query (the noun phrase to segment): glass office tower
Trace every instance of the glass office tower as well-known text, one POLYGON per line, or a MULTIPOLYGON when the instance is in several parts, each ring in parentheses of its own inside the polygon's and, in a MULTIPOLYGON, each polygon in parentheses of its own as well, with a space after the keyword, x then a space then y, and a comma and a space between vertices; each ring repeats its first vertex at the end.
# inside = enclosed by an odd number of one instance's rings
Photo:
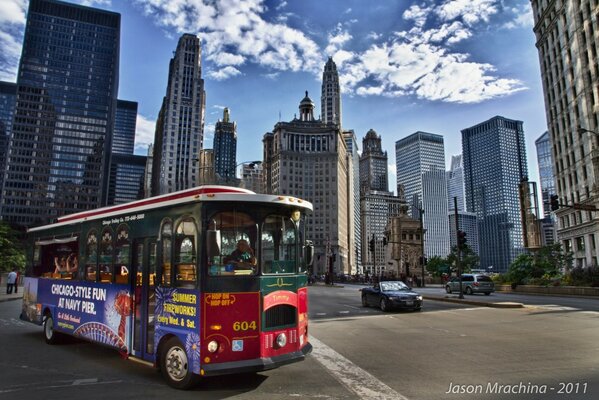
POLYGON ((528 176, 526 159, 523 122, 498 116, 462 131, 463 161, 466 194, 466 208, 477 215, 480 251, 480 267, 487 269, 491 267, 494 272, 506 272, 510 264, 523 250, 523 240, 518 186, 522 179, 528 176))
POLYGON ((47 223, 57 216, 102 206, 105 202, 112 134, 118 86, 120 27, 120 14, 52 0, 30 0, 22 52, 17 79, 17 99, 12 137, 9 145, 1 214, 4 220, 27 226, 47 223))
POLYGON ((138 106, 137 102, 121 100, 119 99, 117 103, 115 118, 114 132, 112 142, 112 153, 125 154, 134 154, 134 148, 136 125, 138 106))

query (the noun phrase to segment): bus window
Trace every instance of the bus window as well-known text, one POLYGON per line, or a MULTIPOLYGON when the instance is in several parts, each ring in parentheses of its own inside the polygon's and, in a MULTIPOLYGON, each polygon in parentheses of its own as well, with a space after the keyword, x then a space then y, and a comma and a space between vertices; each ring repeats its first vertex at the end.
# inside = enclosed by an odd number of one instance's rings
POLYGON ((265 219, 262 228, 262 270, 264 274, 295 273, 296 254, 297 244, 297 236, 295 224, 289 217, 277 215, 278 216, 271 215, 265 219))
POLYGON ((176 232, 175 264, 176 266, 176 285, 183 287, 195 287, 197 278, 196 269, 196 249, 197 231, 195 221, 191 218, 186 218, 178 224, 176 232))
POLYGON ((252 275, 256 274, 257 270, 256 266, 257 262, 255 251, 257 238, 257 226, 253 218, 244 213, 232 211, 217 213, 210 219, 209 228, 206 237, 208 252, 208 274, 212 276, 229 275, 233 276, 240 275, 252 275))
POLYGON ((100 246, 100 257, 99 264, 100 282, 107 283, 112 282, 113 252, 114 249, 113 244, 113 234, 112 229, 107 227, 103 230, 100 246))
POLYGON ((128 283, 130 259, 130 251, 129 230, 127 225, 124 224, 119 226, 117 230, 116 249, 116 253, 115 268, 114 272, 115 276, 115 283, 128 283))
POLYGON ((97 263, 98 243, 98 239, 96 231, 91 231, 88 235, 87 240, 86 249, 85 272, 85 279, 91 281, 96 281, 97 271, 97 263))
POLYGON ((171 286, 171 256, 172 246, 171 242, 172 238, 172 223, 169 219, 163 220, 161 231, 162 253, 161 280, 162 286, 171 286))

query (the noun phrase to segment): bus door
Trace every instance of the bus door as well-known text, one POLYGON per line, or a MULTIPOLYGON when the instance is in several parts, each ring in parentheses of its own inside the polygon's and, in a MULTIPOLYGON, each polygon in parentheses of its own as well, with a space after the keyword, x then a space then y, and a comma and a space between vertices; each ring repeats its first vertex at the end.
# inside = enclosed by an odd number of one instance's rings
POLYGON ((155 303, 155 286, 157 254, 157 238, 147 238, 134 241, 133 268, 132 281, 134 297, 134 310, 132 342, 132 355, 152 362, 154 355, 154 331, 155 323, 154 319, 155 303))

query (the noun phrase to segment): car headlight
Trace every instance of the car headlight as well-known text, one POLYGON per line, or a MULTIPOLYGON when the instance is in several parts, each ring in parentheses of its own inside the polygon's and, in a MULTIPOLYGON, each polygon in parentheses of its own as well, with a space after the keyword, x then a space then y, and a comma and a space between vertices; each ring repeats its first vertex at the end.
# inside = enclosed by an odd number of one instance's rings
POLYGON ((280 333, 277 337, 276 339, 276 343, 279 348, 280 348, 284 347, 287 343, 287 338, 285 334, 286 333, 280 333))
POLYGON ((213 341, 215 340, 208 342, 207 348, 210 353, 213 353, 217 351, 219 346, 217 341, 213 341))
POLYGON ((416 300, 421 300, 424 298, 420 295, 418 295, 417 297, 416 295, 416 300))

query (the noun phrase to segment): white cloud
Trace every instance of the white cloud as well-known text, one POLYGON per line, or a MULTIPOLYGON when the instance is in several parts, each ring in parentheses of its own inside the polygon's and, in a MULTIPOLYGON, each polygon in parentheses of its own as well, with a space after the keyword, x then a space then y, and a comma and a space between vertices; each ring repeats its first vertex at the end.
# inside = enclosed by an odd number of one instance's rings
POLYGON ((274 8, 277 10, 279 10, 286 7, 288 3, 286 2, 288 1, 282 1, 282 2, 274 8))
POLYGON ((214 60, 215 64, 219 66, 228 65, 240 65, 244 63, 246 58, 240 55, 223 52, 219 54, 214 58, 214 60))
POLYGON ((148 145, 154 142, 156 124, 156 120, 151 120, 147 118, 140 114, 137 115, 136 124, 135 147, 141 154, 146 154, 147 149, 148 145))
POLYGON ((508 29, 525 28, 532 28, 534 25, 534 17, 532 12, 532 8, 530 4, 525 4, 520 7, 516 7, 511 9, 511 10, 515 17, 512 21, 505 23, 503 27, 508 29))
POLYGON ((269 73, 261 75, 265 77, 272 80, 276 80, 280 75, 280 72, 275 72, 273 73, 269 73))
POLYGON ((25 14, 27 6, 27 0, 2 0, 0 3, 0 80, 9 81, 15 81, 21 52, 25 21, 25 14))
POLYGON ((207 75, 211 78, 220 81, 220 80, 224 80, 241 74, 241 71, 240 71, 236 68, 232 66, 227 66, 217 71, 209 71, 207 75))
POLYGON ((11 24, 24 25, 25 21, 25 14, 28 2, 27 0, 2 0, 0 3, 0 24, 11 24))
MULTIPOLYGON (((271 69, 283 71, 309 71, 318 73, 322 66, 323 58, 316 43, 300 31, 279 23, 268 22, 262 17, 267 9, 263 0, 223 0, 219 1, 197 0, 136 0, 136 3, 141 5, 146 15, 153 17, 158 25, 168 29, 175 29, 178 33, 195 32, 203 39, 205 59, 216 62, 223 51, 232 52, 238 56, 233 62, 238 62, 243 59, 271 69)), ((223 79, 236 75, 234 67, 216 74, 223 79)), ((226 64, 221 62, 221 66, 240 65, 234 63, 226 64)))
POLYGON ((367 39, 376 41, 377 40, 379 39, 384 35, 380 34, 379 34, 373 31, 371 31, 366 37, 367 39))
POLYGON ((443 21, 449 21, 460 17, 467 25, 472 25, 481 21, 488 22, 491 15, 498 13, 497 0, 449 0, 437 8, 435 12, 443 21))
POLYGON ((424 25, 427 19, 427 14, 430 12, 431 8, 427 7, 423 8, 417 5, 413 5, 407 9, 402 15, 405 20, 413 20, 415 24, 418 28, 424 25))
POLYGON ((101 6, 107 7, 111 6, 112 2, 111 0, 80 0, 79 3, 85 6, 96 7, 103 7, 101 6))
POLYGON ((330 55, 334 54, 338 51, 348 42, 352 39, 352 35, 348 31, 344 29, 341 23, 339 23, 333 32, 329 32, 328 37, 328 44, 325 50, 325 54, 330 55))

